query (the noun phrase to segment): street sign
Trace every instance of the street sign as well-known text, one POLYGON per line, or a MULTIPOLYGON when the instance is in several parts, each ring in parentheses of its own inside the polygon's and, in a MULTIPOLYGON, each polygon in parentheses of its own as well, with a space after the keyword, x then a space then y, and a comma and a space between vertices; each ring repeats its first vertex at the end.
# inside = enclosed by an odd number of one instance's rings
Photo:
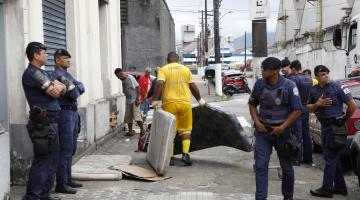
POLYGON ((268 0, 249 0, 249 6, 250 16, 251 20, 262 20, 266 19, 270 17, 270 1, 268 0))

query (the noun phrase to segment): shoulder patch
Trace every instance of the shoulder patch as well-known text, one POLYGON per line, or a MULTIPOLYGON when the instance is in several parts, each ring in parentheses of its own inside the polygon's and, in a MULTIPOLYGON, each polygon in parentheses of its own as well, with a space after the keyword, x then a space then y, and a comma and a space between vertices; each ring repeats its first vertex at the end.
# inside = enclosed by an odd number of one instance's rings
POLYGON ((296 96, 300 95, 299 94, 298 88, 296 87, 294 87, 293 90, 293 94, 296 96))
POLYGON ((349 88, 344 87, 343 90, 343 91, 345 94, 349 94, 351 92, 349 88))

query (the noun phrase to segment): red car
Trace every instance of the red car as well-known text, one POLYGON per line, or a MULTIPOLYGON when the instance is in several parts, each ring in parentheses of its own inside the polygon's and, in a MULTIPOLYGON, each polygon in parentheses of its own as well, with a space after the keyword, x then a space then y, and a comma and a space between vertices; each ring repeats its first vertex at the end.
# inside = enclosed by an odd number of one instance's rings
MULTIPOLYGON (((348 122, 346 130, 347 134, 347 145, 345 149, 341 152, 341 157, 343 161, 350 161, 349 156, 350 151, 349 149, 352 142, 356 134, 356 132, 360 131, 360 77, 356 77, 358 78, 353 78, 338 80, 339 82, 349 88, 353 97, 354 98, 357 105, 357 108, 355 112, 348 122)), ((321 130, 320 132, 321 127, 320 123, 314 113, 311 113, 309 119, 309 125, 310 133, 312 137, 313 141, 313 150, 316 154, 317 153, 321 152, 321 130)), ((344 110, 345 113, 346 109, 346 104, 344 110)))
POLYGON ((251 93, 251 91, 249 87, 247 82, 246 75, 242 72, 224 72, 222 81, 223 91, 225 95, 229 95, 232 96, 233 94, 238 93, 244 92, 251 93))

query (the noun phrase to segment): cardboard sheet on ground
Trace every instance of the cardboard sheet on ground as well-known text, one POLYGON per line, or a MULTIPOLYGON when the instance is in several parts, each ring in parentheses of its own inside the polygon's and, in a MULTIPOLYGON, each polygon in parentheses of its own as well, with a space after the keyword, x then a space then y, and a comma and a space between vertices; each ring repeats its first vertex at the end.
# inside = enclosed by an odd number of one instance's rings
MULTIPOLYGON (((219 108, 218 108, 209 105, 203 108, 199 107, 193 107, 193 126, 191 138, 191 144, 190 151, 195 151, 218 146, 226 146, 238 149, 247 152, 252 152, 252 146, 243 129, 237 117, 234 113, 223 111, 219 108)), ((174 154, 181 154, 182 150, 181 139, 177 136, 175 140, 175 145, 174 154)))
POLYGON ((109 169, 109 167, 116 165, 127 165, 131 163, 132 158, 128 155, 88 155, 81 158, 72 168, 72 178, 76 180, 122 180, 122 174, 118 171, 109 169))
POLYGON ((165 111, 161 110, 156 110, 153 116, 150 134, 150 138, 146 158, 149 164, 151 165, 158 175, 165 175, 166 171, 169 166, 170 159, 172 152, 173 136, 175 132, 176 124, 176 120, 174 115, 165 111))
POLYGON ((147 169, 134 165, 115 165, 117 166, 113 166, 109 169, 117 170, 121 172, 125 176, 126 176, 137 179, 148 181, 158 181, 165 180, 170 178, 172 177, 166 176, 159 176, 152 170, 147 169))

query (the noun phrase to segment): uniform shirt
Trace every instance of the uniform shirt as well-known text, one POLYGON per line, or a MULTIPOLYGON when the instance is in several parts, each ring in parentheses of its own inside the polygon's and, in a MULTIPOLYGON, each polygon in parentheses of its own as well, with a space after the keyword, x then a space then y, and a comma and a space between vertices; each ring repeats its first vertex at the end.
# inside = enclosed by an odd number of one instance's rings
POLYGON ((60 81, 60 77, 64 76, 69 80, 75 85, 75 88, 71 91, 67 92, 65 95, 60 97, 59 100, 60 105, 76 106, 78 105, 77 100, 78 97, 85 92, 85 88, 83 84, 74 78, 65 70, 58 67, 55 67, 55 69, 53 73, 51 75, 52 79, 60 81))
POLYGON ((189 88, 189 83, 193 83, 191 71, 186 67, 180 64, 176 63, 171 63, 164 66, 159 70, 158 74, 157 81, 164 81, 164 87, 163 91, 162 96, 163 105, 170 103, 182 103, 191 105, 191 92, 189 88))
POLYGON ((282 97, 284 99, 279 106, 286 105, 288 106, 289 113, 296 110, 301 110, 302 108, 301 102, 299 96, 299 92, 294 82, 287 79, 282 76, 279 76, 279 78, 278 82, 274 85, 272 85, 268 84, 266 80, 261 78, 257 80, 254 86, 254 88, 250 96, 249 100, 249 104, 254 106, 256 107, 260 104, 261 96, 262 93, 265 88, 269 90, 273 90, 286 86, 286 93, 283 93, 283 95, 287 95, 282 97))
POLYGON ((22 78, 22 83, 24 91, 29 107, 32 108, 33 106, 37 106, 43 109, 48 110, 55 111, 60 110, 60 106, 58 100, 54 98, 49 95, 42 89, 40 84, 33 78, 33 74, 38 70, 52 81, 53 79, 48 75, 46 71, 43 70, 36 67, 30 63, 29 64, 27 68, 24 72, 22 78))
POLYGON ((329 119, 330 118, 339 117, 343 116, 343 103, 345 103, 353 99, 350 90, 344 86, 339 83, 334 81, 330 81, 330 82, 323 87, 323 88, 318 85, 313 86, 310 92, 310 96, 309 103, 311 104, 315 104, 318 99, 322 96, 324 97, 322 98, 331 98, 332 100, 332 105, 327 107, 321 107, 316 110, 315 113, 319 120, 329 119))
POLYGON ((126 79, 122 81, 123 93, 125 94, 126 98, 126 104, 131 104, 135 102, 137 97, 137 87, 139 87, 139 85, 136 80, 132 75, 128 74, 126 79))
POLYGON ((310 93, 311 87, 312 89, 312 83, 313 85, 311 78, 304 73, 298 73, 298 74, 290 76, 289 75, 289 79, 293 81, 296 85, 299 91, 300 97, 300 98, 302 105, 307 105, 310 93))

